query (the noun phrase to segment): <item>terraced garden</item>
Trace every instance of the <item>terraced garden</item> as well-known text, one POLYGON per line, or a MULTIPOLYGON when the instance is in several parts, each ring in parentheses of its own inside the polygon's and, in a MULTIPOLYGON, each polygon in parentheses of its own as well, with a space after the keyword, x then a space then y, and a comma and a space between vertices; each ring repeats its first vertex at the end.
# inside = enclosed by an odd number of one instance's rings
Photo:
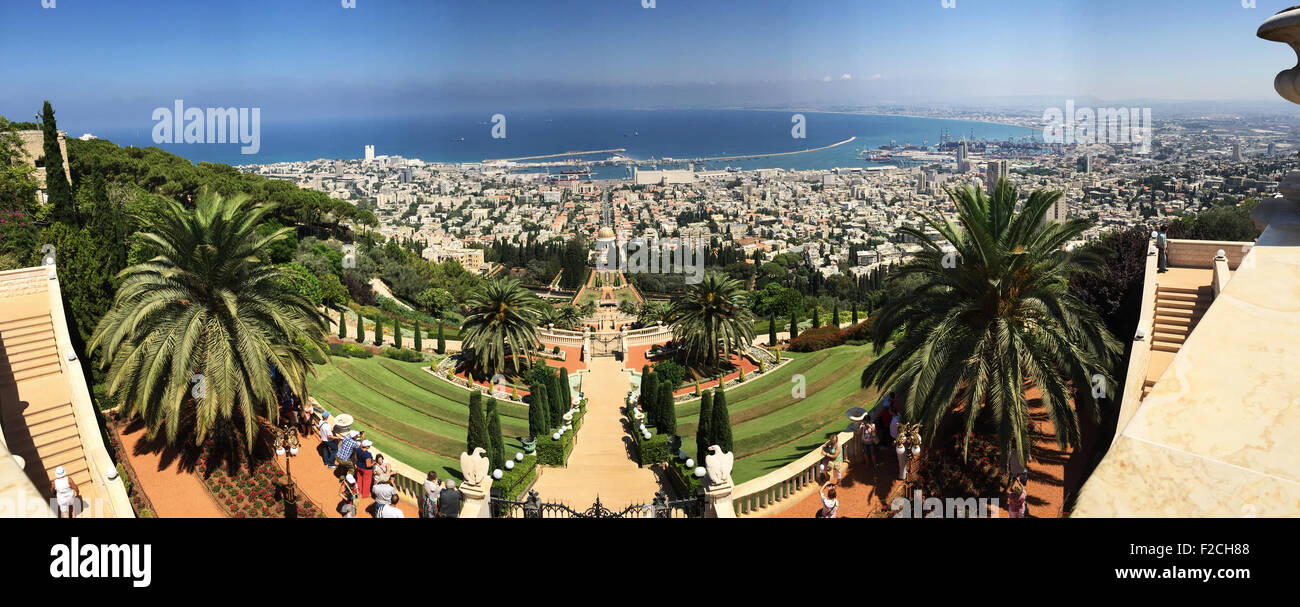
MULTIPOLYGON (((871 408, 879 399, 877 391, 859 388, 860 373, 873 356, 870 346, 841 346, 809 354, 782 354, 794 360, 767 374, 727 391, 727 402, 733 430, 734 453, 737 458, 733 470, 733 481, 741 483, 771 472, 817 448, 834 433, 844 431, 850 422, 844 414, 854 407, 871 408), (803 375, 806 381, 806 398, 797 399, 792 395, 794 375, 803 375)), ((694 435, 698 426, 699 404, 697 400, 678 405, 678 429, 689 452, 694 453, 694 435)))
MULTIPOLYGON (((434 377, 421 369, 429 363, 407 363, 380 357, 365 359, 350 359, 335 357, 330 364, 317 366, 318 377, 309 380, 310 394, 331 413, 350 413, 355 419, 354 428, 364 431, 379 449, 418 469, 437 470, 441 478, 459 478, 459 456, 465 448, 469 392, 434 377)), ((498 401, 500 419, 508 455, 523 449, 518 437, 528 434, 527 407, 498 401)))

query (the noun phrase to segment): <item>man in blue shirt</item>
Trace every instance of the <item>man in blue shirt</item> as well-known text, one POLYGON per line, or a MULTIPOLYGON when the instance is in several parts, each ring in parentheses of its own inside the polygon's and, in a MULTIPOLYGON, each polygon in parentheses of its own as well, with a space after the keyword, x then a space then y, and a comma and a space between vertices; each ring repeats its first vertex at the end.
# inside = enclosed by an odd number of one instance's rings
POLYGON ((354 451, 358 445, 357 438, 360 434, 358 431, 353 430, 345 435, 340 439, 336 455, 336 465, 344 465, 350 471, 352 468, 352 460, 354 451))

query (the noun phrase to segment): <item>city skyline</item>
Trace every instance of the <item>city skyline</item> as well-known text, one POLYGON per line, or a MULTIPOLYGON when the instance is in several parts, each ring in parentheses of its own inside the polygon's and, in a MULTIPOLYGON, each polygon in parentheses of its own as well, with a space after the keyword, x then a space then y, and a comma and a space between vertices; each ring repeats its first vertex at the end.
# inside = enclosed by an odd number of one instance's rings
POLYGON ((241 0, 210 6, 157 2, 85 3, 66 0, 47 10, 39 1, 4 4, 0 16, 11 60, 0 97, 0 114, 22 121, 45 98, 53 100, 68 128, 90 130, 143 124, 150 110, 180 98, 199 106, 264 107, 269 121, 408 116, 486 108, 503 112, 565 107, 618 108, 773 107, 842 108, 893 104, 1058 105, 1067 98, 1228 111, 1292 112, 1268 87, 1268 66, 1286 60, 1290 51, 1277 45, 1242 43, 1216 33, 1248 27, 1288 3, 1262 0, 1252 9, 1233 1, 974 2, 958 0, 951 9, 938 0, 900 4, 834 2, 807 7, 787 1, 681 3, 661 0, 644 9, 640 0, 560 3, 510 2, 466 6, 411 2, 358 2, 354 9, 329 0, 293 0, 268 7, 241 0), (48 43, 50 28, 62 33, 56 46, 48 43))

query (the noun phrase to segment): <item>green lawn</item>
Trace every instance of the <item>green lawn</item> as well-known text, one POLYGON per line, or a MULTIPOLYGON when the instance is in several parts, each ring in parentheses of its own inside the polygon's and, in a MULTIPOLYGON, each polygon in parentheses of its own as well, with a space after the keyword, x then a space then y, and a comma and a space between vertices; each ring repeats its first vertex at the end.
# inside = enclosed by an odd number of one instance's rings
MULTIPOLYGON (((459 477, 459 457, 465 447, 469 392, 431 376, 422 369, 427 363, 407 363, 379 357, 360 359, 334 357, 330 364, 316 366, 318 376, 309 380, 309 391, 331 414, 347 413, 354 416, 356 429, 363 430, 379 449, 418 469, 437 470, 442 478, 459 477)), ((516 437, 527 434, 527 408, 516 404, 499 403, 503 433, 507 438, 507 455, 523 449, 516 437)))
MULTIPOLYGON (((727 391, 728 408, 732 422, 734 452, 737 458, 733 473, 734 482, 741 483, 777 469, 815 449, 832 434, 845 430, 849 423, 844 413, 855 406, 868 408, 878 400, 877 391, 861 389, 859 385, 861 371, 871 359, 871 348, 867 346, 842 346, 809 354, 782 354, 795 359, 777 370, 727 391), (803 375, 807 397, 798 400, 792 393, 795 375, 803 375)), ((678 406, 678 427, 688 453, 694 454, 695 434, 698 424, 699 402, 693 401, 678 406)))

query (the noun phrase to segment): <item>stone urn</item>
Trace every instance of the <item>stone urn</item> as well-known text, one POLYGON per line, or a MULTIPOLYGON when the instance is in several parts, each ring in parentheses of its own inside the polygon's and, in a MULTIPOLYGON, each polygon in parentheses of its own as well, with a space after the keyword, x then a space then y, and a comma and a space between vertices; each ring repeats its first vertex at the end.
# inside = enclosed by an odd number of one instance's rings
POLYGON ((525 453, 530 454, 534 453, 536 449, 537 439, 533 436, 527 436, 520 439, 525 453))

